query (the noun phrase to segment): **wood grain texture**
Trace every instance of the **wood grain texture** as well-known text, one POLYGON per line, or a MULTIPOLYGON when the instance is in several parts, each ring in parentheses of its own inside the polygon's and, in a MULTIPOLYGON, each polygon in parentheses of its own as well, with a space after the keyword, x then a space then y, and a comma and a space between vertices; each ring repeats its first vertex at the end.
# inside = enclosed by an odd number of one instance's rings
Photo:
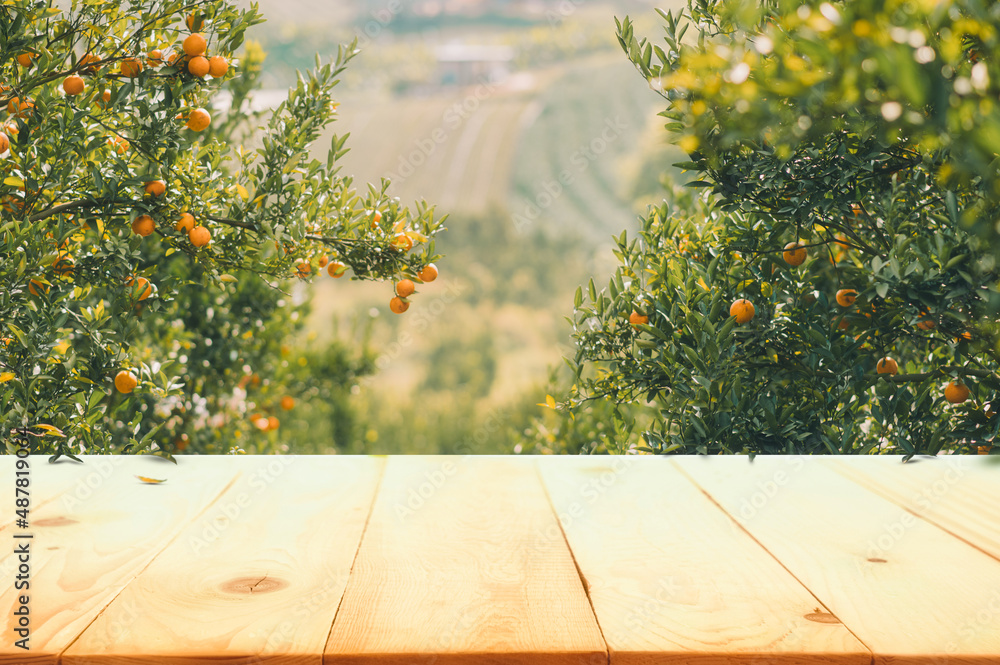
POLYGON ((900 456, 832 459, 831 468, 879 495, 905 508, 1000 560, 1000 479, 1000 465, 996 456, 949 456, 930 458, 914 458, 903 465, 900 456))
POLYGON ((63 665, 194 664, 224 658, 226 663, 266 663, 270 665, 318 665, 350 572, 376 492, 384 461, 370 457, 279 456, 226 458, 216 465, 241 471, 241 477, 213 506, 187 528, 118 596, 67 651, 62 660, 63 665))
POLYGON ((828 464, 812 459, 759 456, 752 463, 741 457, 679 458, 675 462, 772 554, 873 652, 876 665, 996 665, 1000 648, 1000 562, 832 470, 828 464))
POLYGON ((666 459, 653 457, 563 457, 538 460, 542 476, 579 567, 588 584, 595 613, 610 650, 612 665, 674 665, 731 664, 751 662, 791 665, 869 665, 872 654, 799 583, 666 459))
MULTIPOLYGON (((95 488, 101 485, 107 477, 115 473, 118 466, 124 458, 113 456, 87 455, 80 456, 82 464, 64 457, 53 463, 48 463, 49 455, 30 455, 28 459, 31 500, 31 509, 35 510, 53 501, 60 501, 64 507, 71 508, 79 501, 89 497, 95 488)), ((14 496, 17 458, 12 455, 0 455, 0 482, 6 495, 14 496)), ((144 458, 143 465, 152 472, 161 468, 161 464, 173 465, 162 459, 144 458)), ((0 530, 11 528, 15 518, 13 512, 4 511, 0 519, 0 530)))
POLYGON ((606 650, 580 579, 531 459, 503 457, 390 457, 383 483, 325 653, 324 665, 498 664, 601 665, 607 662, 606 650))
MULTIPOLYGON (((201 461, 176 465, 161 460, 139 457, 122 457, 112 471, 88 486, 90 493, 73 493, 71 501, 54 500, 31 510, 31 586, 28 592, 31 614, 30 653, 15 647, 12 612, 22 591, 16 591, 11 583, 0 592, 0 605, 4 619, 4 639, 0 646, 0 663, 55 663, 58 656, 137 574, 173 539, 188 522, 208 506, 231 483, 238 472, 226 464, 209 465, 201 461), (169 480, 161 485, 142 484, 133 474, 152 475, 169 480)), ((40 478, 46 470, 37 469, 40 478)))

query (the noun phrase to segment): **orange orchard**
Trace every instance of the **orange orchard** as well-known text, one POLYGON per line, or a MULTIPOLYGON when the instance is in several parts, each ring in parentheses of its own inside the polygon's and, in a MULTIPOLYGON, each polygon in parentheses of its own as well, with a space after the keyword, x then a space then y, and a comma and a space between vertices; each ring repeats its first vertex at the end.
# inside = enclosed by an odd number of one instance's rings
MULTIPOLYGON (((139 79, 127 82, 127 86, 140 86, 150 76, 176 76, 186 71, 196 77, 224 78, 231 72, 230 61, 222 55, 207 53, 209 40, 196 31, 202 27, 202 17, 192 14, 187 20, 192 33, 183 39, 183 54, 153 47, 145 54, 116 53, 107 57, 88 52, 77 59, 67 72, 49 79, 66 98, 82 97, 83 102, 68 100, 69 104, 83 104, 95 113, 106 113, 112 99, 118 95, 124 112, 130 101, 121 95, 123 79, 139 79), (177 65, 177 70, 165 73, 152 71, 167 62, 177 65), (99 71, 108 78, 93 78, 99 71)), ((141 209, 134 212, 130 228, 133 234, 147 239, 159 230, 166 240, 176 242, 176 236, 162 229, 169 229, 173 218, 173 229, 186 235, 192 246, 199 248, 209 245, 213 234, 188 211, 178 212, 168 200, 167 207, 150 208, 167 195, 167 182, 157 179, 140 183, 145 200, 141 209), (164 226, 158 229, 157 219, 164 226)), ((47 275, 28 279, 27 288, 30 294, 44 301, 56 281, 49 282, 53 275, 66 279, 73 279, 75 264, 63 241, 47 275)), ((410 304, 409 297, 416 293, 415 280, 421 283, 433 282, 439 276, 435 264, 427 264, 418 270, 411 268, 394 286, 395 296, 389 304, 394 313, 406 312, 410 304)), ((395 223, 392 230, 379 228, 383 215, 377 210, 369 209, 370 225, 379 229, 390 247, 402 252, 410 251, 416 242, 424 242, 427 238, 413 229, 400 230, 403 224, 395 223)), ((145 301, 156 291, 148 278, 134 274, 124 279, 125 290, 134 301, 145 301)), ((200 132, 211 126, 212 118, 206 108, 186 108, 180 116, 191 131, 200 132)), ((132 156, 127 154, 132 146, 126 136, 134 136, 126 129, 116 128, 103 138, 110 150, 124 156, 127 163, 132 156)), ((31 119, 36 111, 34 100, 23 96, 9 97, 6 106, 11 118, 31 119)), ((114 376, 114 386, 119 393, 130 394, 138 386, 137 370, 120 369, 114 376)), ((7 154, 18 131, 17 125, 5 124, 0 126, 0 156, 7 154)), ((317 261, 332 277, 342 277, 348 266, 325 255, 317 261)), ((21 67, 28 68, 39 65, 38 54, 26 52, 16 56, 21 67)), ((12 196, 3 203, 12 211, 25 206, 27 196, 12 196)), ((298 264, 297 272, 303 278, 311 274, 313 268, 307 259, 298 264)), ((280 400, 281 409, 291 410, 295 403, 292 397, 287 395, 280 400)), ((67 220, 86 228, 95 228, 88 219, 81 217, 67 220)), ((265 419, 271 431, 278 426, 277 418, 270 416, 265 419)), ((0 93, 9 91, 12 87, 0 84, 0 93)), ((308 233, 319 233, 321 228, 317 224, 308 233)), ((183 179, 170 180, 179 185, 183 179)))

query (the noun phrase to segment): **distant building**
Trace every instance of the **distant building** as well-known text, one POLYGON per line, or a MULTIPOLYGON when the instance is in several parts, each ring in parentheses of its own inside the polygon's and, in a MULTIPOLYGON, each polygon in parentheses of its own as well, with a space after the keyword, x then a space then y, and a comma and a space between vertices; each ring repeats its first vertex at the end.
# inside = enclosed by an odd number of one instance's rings
POLYGON ((512 47, 503 46, 455 44, 440 45, 435 50, 438 72, 438 80, 441 85, 451 85, 464 86, 487 82, 497 83, 503 81, 511 72, 515 53, 512 47))

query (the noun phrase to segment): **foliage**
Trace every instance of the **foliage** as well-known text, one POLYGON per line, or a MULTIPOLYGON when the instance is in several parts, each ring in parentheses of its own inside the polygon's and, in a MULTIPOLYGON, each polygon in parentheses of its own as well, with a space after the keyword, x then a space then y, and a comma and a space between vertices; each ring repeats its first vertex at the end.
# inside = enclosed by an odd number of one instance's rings
MULTIPOLYGON (((356 49, 341 46, 335 59, 298 78, 284 102, 266 117, 249 110, 248 97, 258 82, 261 54, 252 47, 234 59, 248 28, 262 21, 255 8, 241 10, 223 0, 111 3, 81 0, 64 10, 49 2, 20 0, 0 5, 0 101, 10 112, 2 131, 10 140, 9 152, 0 156, 0 327, 0 430, 9 446, 28 438, 33 450, 69 454, 87 451, 137 452, 154 446, 169 455, 179 443, 199 451, 269 450, 273 435, 233 446, 230 434, 254 429, 246 416, 262 405, 246 393, 247 381, 271 384, 275 395, 283 381, 298 381, 279 353, 284 340, 301 325, 301 299, 291 293, 296 281, 318 274, 322 255, 344 263, 358 279, 392 279, 415 274, 436 256, 432 237, 442 228, 430 207, 420 203, 412 211, 385 195, 387 181, 360 193, 338 172, 346 137, 333 139, 326 160, 309 159, 310 145, 337 115, 331 92, 356 49), (184 42, 194 29, 207 39, 207 55, 230 59, 224 76, 195 76, 197 43, 184 42), (211 236, 203 248, 175 225, 187 211, 211 236), (121 370, 134 373, 139 386, 127 395, 115 389, 114 378, 121 370), (195 131, 201 108, 214 117, 205 131, 195 131), (141 236, 142 215, 151 215, 156 232, 141 236), (165 193, 145 192, 147 182, 163 181, 165 193), (82 77, 83 93, 71 95, 73 76, 82 77), (400 233, 414 242, 413 252, 400 249, 400 233)), ((346 377, 369 371, 363 357, 339 364, 346 377)))
POLYGON ((694 192, 649 210, 638 237, 616 239, 620 267, 605 291, 591 284, 576 296, 576 381, 565 406, 574 411, 596 399, 617 406, 652 413, 653 423, 642 432, 641 449, 661 453, 903 453, 972 452, 994 440, 1000 427, 997 304, 997 161, 1000 112, 996 105, 1000 67, 996 59, 1000 7, 976 2, 719 2, 691 0, 685 12, 662 12, 666 34, 664 47, 635 38, 628 18, 619 23, 619 40, 638 70, 658 87, 669 104, 663 113, 690 160, 678 166, 697 173, 694 192), (972 399, 959 405, 946 402, 943 389, 949 380, 968 385, 972 399), (750 322, 737 323, 729 304, 747 298, 756 309, 750 322), (801 242, 809 258, 797 267, 782 254, 790 242, 801 242), (886 355, 898 360, 899 374, 877 374, 876 363, 886 355), (834 296, 842 289, 856 289, 857 301, 839 304, 834 296))

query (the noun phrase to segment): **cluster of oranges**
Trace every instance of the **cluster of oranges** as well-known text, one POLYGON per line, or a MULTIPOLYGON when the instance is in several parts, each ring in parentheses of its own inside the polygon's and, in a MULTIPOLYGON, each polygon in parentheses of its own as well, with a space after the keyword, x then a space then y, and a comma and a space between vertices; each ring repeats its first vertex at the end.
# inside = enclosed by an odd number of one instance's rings
MULTIPOLYGON (((173 52, 165 57, 160 49, 151 49, 144 58, 137 56, 129 56, 119 61, 118 72, 121 77, 135 80, 146 68, 155 69, 165 65, 186 71, 194 77, 224 78, 230 70, 229 60, 222 55, 209 56, 207 52, 207 39, 194 28, 200 28, 201 20, 192 15, 187 17, 187 26, 193 31, 183 40, 180 52, 173 52)), ((96 73, 101 60, 98 56, 88 52, 77 61, 76 72, 63 78, 62 87, 66 97, 77 97, 86 91, 86 82, 82 75, 92 75, 96 73)), ((180 114, 177 118, 185 120, 187 128, 200 133, 211 124, 211 114, 203 108, 195 108, 180 114)), ((34 107, 32 100, 13 97, 8 104, 8 112, 18 117, 25 117, 34 107)), ((23 53, 17 59, 25 67, 31 67, 34 53, 23 53)), ((104 90, 98 103, 106 107, 111 101, 111 91, 104 90)), ((128 146, 117 141, 108 141, 122 154, 128 146)))
MULTIPOLYGON (((394 286, 394 295, 390 300, 389 306, 392 313, 401 314, 407 311, 410 305, 409 299, 416 291, 416 283, 411 279, 405 278, 398 281, 394 286)), ((348 267, 342 262, 325 255, 318 257, 317 263, 321 272, 324 268, 330 277, 340 278, 345 275, 348 267)), ((390 244, 393 249, 402 252, 409 251, 413 246, 413 239, 399 227, 390 240, 390 244)), ((417 273, 416 278, 422 283, 430 283, 438 278, 438 268, 432 263, 428 263, 417 273)), ((307 278, 312 272, 312 264, 307 260, 302 260, 296 266, 295 275, 301 279, 307 278)), ((384 233, 379 225, 382 219, 381 211, 376 210, 367 212, 371 220, 370 225, 372 230, 384 233)), ((289 247, 286 252, 291 251, 289 247)))
MULTIPOLYGON (((729 312, 737 324, 749 323, 755 316, 755 308, 752 302, 744 297, 731 302, 729 312)), ((794 267, 802 265, 806 260, 808 254, 806 246, 796 240, 785 244, 782 255, 785 262, 794 267)), ((960 381, 951 381, 944 387, 944 397, 949 403, 959 404, 969 400, 970 388, 960 381)), ((854 289, 843 288, 836 291, 835 298, 838 305, 844 308, 852 307, 856 302, 859 293, 854 289)), ((876 362, 876 374, 881 375, 896 375, 898 371, 898 362, 887 355, 876 362)), ((921 330, 930 330, 936 327, 928 312, 923 312, 916 326, 921 330)), ((629 316, 629 323, 634 327, 648 324, 648 317, 633 310, 629 316)), ((955 341, 969 341, 973 338, 969 331, 963 331, 955 341)), ((842 236, 837 236, 837 244, 842 247, 848 247, 847 239, 842 236)), ((842 318, 837 326, 841 329, 846 329, 849 325, 847 318, 842 318)), ((856 206, 854 210, 855 216, 861 213, 856 206)), ((870 318, 870 313, 864 315, 870 318)))
MULTIPOLYGON (((206 246, 211 241, 211 232, 205 227, 197 223, 193 215, 185 211, 178 218, 174 225, 175 230, 187 235, 190 242, 194 247, 199 248, 206 246)), ((141 214, 135 218, 131 226, 133 233, 142 237, 146 237, 154 233, 157 224, 150 214, 141 214)), ((166 192, 166 183, 162 180, 155 180, 144 183, 144 191, 146 195, 155 198, 161 198, 166 192)))
MULTIPOLYGON (((807 255, 806 247, 802 243, 795 241, 785 245, 783 249, 783 260, 795 268, 805 262, 807 255)), ((944 389, 944 396, 949 403, 958 404, 967 401, 970 395, 969 388, 960 381, 948 382, 944 389)), ((730 313, 738 318, 736 322, 745 323, 753 317, 753 306, 744 300, 734 302, 730 313)), ((836 291, 835 298, 838 305, 845 308, 854 306, 859 293, 854 289, 843 288, 836 291)), ((898 363, 893 358, 886 356, 876 362, 876 372, 880 375, 896 375, 898 371, 898 363)), ((934 329, 936 324, 928 312, 923 312, 916 325, 918 329, 925 331, 934 329)), ((965 330, 956 341, 973 339, 971 333, 965 330)), ((845 238, 837 235, 837 244, 845 248, 849 246, 845 238)), ((849 327, 849 321, 845 318, 841 318, 838 327, 843 330, 849 327)), ((855 217, 860 214, 860 207, 854 206, 855 217)), ((865 313, 865 317, 871 317, 871 313, 865 313)))

